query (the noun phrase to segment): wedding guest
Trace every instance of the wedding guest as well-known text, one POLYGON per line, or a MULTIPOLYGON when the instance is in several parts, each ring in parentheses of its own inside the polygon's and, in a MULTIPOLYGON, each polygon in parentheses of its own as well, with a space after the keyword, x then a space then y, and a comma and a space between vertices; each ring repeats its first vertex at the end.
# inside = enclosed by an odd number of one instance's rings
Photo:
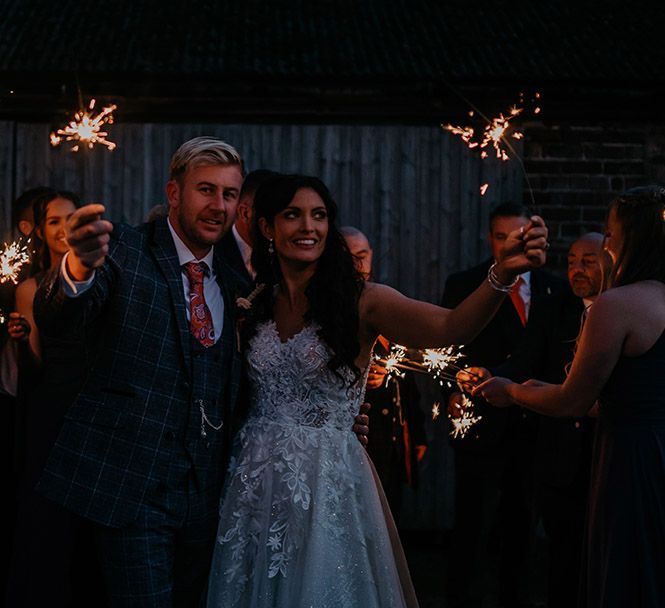
MULTIPOLYGON (((497 410, 477 399, 474 413, 482 418, 465 437, 452 440, 455 456, 455 522, 452 539, 448 591, 451 606, 479 607, 497 593, 500 605, 512 608, 529 601, 528 572, 536 527, 532 467, 538 421, 536 416, 518 409, 497 410)), ((494 317, 474 340, 465 344, 463 351, 469 364, 491 368, 503 363, 518 346, 524 335, 527 320, 537 306, 537 297, 565 289, 565 283, 542 269, 536 269, 521 275, 494 317)), ((529 210, 522 205, 505 202, 490 212, 488 241, 492 257, 473 268, 451 275, 446 282, 442 300, 442 306, 454 307, 481 283, 510 232, 526 226, 529 221, 529 210)), ((461 394, 456 392, 449 396, 449 414, 454 417, 460 416, 461 394)))
MULTIPOLYGON (((591 462, 591 449, 595 425, 592 417, 582 416, 560 418, 542 417, 539 424, 534 459, 537 505, 548 540, 548 582, 547 586, 548 608, 568 608, 576 605, 579 587, 579 577, 591 462)), ((510 377, 513 381, 521 382, 534 377, 550 383, 563 383, 571 363, 583 319, 600 292, 603 282, 603 242, 603 234, 592 232, 582 236, 571 245, 568 254, 568 279, 571 289, 542 298, 530 316, 522 344, 503 364, 491 371, 496 375, 510 377)), ((476 369, 476 374, 483 378, 491 376, 489 371, 476 369)))
MULTIPOLYGON (((399 526, 403 488, 405 484, 413 488, 418 486, 418 465, 424 457, 427 449, 427 442, 424 425, 425 417, 419 407, 420 395, 411 371, 400 378, 386 378, 386 366, 379 363, 373 363, 368 373, 366 400, 371 406, 369 413, 370 434, 367 449, 379 476, 395 521, 399 526)), ((367 237, 355 227, 345 226, 340 229, 358 270, 367 281, 371 278, 373 253, 367 237)), ((390 353, 390 341, 379 335, 373 351, 375 357, 384 358, 390 353)))
POLYGON ((652 608, 665 605, 665 580, 661 574, 665 557, 665 190, 661 186, 631 189, 611 202, 607 221, 606 247, 613 261, 608 290, 599 296, 589 311, 570 372, 562 384, 548 384, 534 379, 520 385, 499 377, 492 378, 472 389, 494 405, 504 407, 515 403, 543 414, 560 417, 586 415, 599 400, 599 414, 593 453, 585 554, 583 565, 580 606, 591 608, 611 607, 652 608))
MULTIPOLYGON (((3 518, 4 522, 0 530, 0 545, 4 548, 0 565, 2 588, 5 588, 10 559, 15 522, 14 512, 17 490, 19 469, 23 447, 18 437, 23 435, 22 418, 17 410, 16 400, 18 373, 16 342, 9 338, 6 321, 10 312, 14 310, 16 283, 24 280, 30 275, 30 262, 21 267, 17 281, 7 280, 0 283, 0 316, 6 320, 0 323, 0 410, 2 418, 2 430, 0 458, 3 467, 9 515, 3 518)), ((34 220, 32 206, 35 199, 49 189, 44 187, 37 187, 25 191, 12 203, 12 215, 13 235, 5 240, 10 241, 14 238, 20 239, 27 244, 27 240, 32 234, 34 227, 34 220)))
POLYGON ((9 335, 19 346, 19 379, 18 402, 24 423, 22 442, 24 446, 18 498, 18 510, 6 602, 8 608, 30 607, 46 605, 56 607, 70 606, 75 592, 73 581, 78 581, 78 592, 91 589, 85 585, 91 571, 87 568, 95 559, 90 533, 79 518, 38 494, 34 489, 63 421, 66 410, 73 400, 82 381, 85 364, 82 336, 75 332, 59 340, 41 332, 33 317, 33 301, 36 290, 48 272, 56 273, 68 248, 65 238, 65 222, 78 206, 78 198, 72 193, 48 189, 42 192, 34 202, 36 263, 33 267, 33 276, 18 285, 16 292, 16 312, 11 313, 8 325, 9 335), (84 549, 86 554, 75 559, 77 549, 84 549))
POLYGON ((222 253, 229 264, 246 278, 247 282, 252 282, 256 274, 251 264, 252 246, 252 229, 254 213, 253 206, 256 193, 261 184, 277 173, 266 169, 259 169, 246 174, 241 189, 237 207, 236 218, 230 230, 224 236, 220 242, 222 253))

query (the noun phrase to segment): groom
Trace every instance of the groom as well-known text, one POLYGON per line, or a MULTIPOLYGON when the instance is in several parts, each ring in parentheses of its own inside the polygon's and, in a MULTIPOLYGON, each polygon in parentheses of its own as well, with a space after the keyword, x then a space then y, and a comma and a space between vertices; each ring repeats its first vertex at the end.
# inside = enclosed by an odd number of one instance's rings
POLYGON ((35 299, 35 315, 44 332, 54 334, 79 325, 99 337, 87 345, 91 363, 84 386, 67 415, 38 487, 49 498, 97 524, 100 551, 112 607, 196 607, 205 587, 215 535, 224 461, 241 384, 241 361, 235 333, 235 295, 246 286, 246 280, 221 257, 214 246, 232 224, 243 179, 242 159, 234 148, 218 139, 199 137, 184 143, 173 155, 166 191, 169 205, 168 216, 134 229, 100 219, 105 207, 91 204, 76 211, 67 222, 67 238, 71 248, 58 275, 41 287, 35 299))

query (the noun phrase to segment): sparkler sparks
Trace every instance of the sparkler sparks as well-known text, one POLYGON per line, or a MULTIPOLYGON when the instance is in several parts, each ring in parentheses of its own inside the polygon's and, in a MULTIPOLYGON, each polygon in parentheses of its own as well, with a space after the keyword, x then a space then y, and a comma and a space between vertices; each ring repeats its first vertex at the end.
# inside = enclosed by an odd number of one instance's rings
POLYGON ((441 125, 444 129, 461 138, 467 145, 470 149, 477 148, 481 150, 480 158, 484 159, 488 157, 486 149, 490 145, 495 151, 496 158, 506 161, 510 158, 508 152, 513 149, 507 141, 507 137, 511 137, 515 139, 523 139, 523 133, 515 130, 510 130, 512 126, 511 121, 517 116, 522 113, 523 109, 513 106, 508 112, 507 117, 502 113, 497 117, 488 120, 482 132, 482 136, 480 140, 474 139, 476 132, 474 128, 470 126, 455 126, 451 124, 441 125))
POLYGON ((464 438, 472 426, 481 420, 483 416, 474 416, 473 403, 464 393, 462 396, 461 413, 460 417, 454 417, 449 414, 448 417, 451 423, 452 428, 450 433, 453 438, 464 438))
POLYGON ((96 100, 92 99, 87 110, 81 109, 74 115, 74 119, 64 128, 50 134, 50 142, 52 146, 59 146, 63 141, 70 141, 75 142, 71 150, 76 153, 82 144, 90 149, 96 144, 102 144, 110 150, 115 150, 116 144, 106 139, 109 133, 101 130, 103 125, 113 123, 113 111, 118 108, 114 104, 104 107, 98 114, 93 115, 96 100))
POLYGON ((483 196, 484 196, 487 191, 489 187, 489 183, 484 183, 480 188, 480 195, 483 196))
POLYGON ((429 374, 442 385, 446 382, 455 381, 455 374, 462 369, 456 364, 464 355, 459 351, 463 347, 449 346, 444 348, 419 350, 415 349, 408 349, 402 345, 393 344, 387 357, 375 359, 375 364, 380 365, 386 368, 386 384, 393 378, 403 378, 405 370, 429 374))
POLYGON ((462 346, 457 347, 453 346, 436 349, 425 349, 422 353, 422 363, 430 374, 442 385, 444 379, 450 379, 450 373, 444 373, 448 370, 456 372, 460 370, 456 363, 465 356, 461 352, 462 346))
POLYGON ((406 357, 406 348, 400 345, 395 344, 391 345, 389 356, 384 360, 378 360, 386 367, 386 386, 390 378, 403 378, 405 374, 400 368, 404 365, 403 362, 406 357))
POLYGON ((19 240, 8 244, 5 243, 4 248, 0 253, 0 284, 11 280, 15 285, 18 281, 19 273, 22 266, 30 260, 30 255, 27 246, 19 240))
POLYGON ((432 420, 435 421, 439 418, 440 414, 440 403, 435 401, 432 405, 432 411, 431 409, 432 416, 432 420))

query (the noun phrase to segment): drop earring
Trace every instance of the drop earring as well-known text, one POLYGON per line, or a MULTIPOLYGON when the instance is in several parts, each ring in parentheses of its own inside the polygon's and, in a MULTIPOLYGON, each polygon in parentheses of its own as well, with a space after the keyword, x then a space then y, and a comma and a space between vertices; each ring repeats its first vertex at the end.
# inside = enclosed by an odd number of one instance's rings
POLYGON ((273 239, 269 239, 268 251, 270 255, 274 254, 274 252, 273 239))

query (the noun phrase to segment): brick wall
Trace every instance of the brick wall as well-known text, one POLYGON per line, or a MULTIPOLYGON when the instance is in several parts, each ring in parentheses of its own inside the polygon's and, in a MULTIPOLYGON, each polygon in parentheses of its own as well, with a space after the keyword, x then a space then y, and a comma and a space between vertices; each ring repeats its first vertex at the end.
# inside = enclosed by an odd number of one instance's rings
POLYGON ((552 267, 558 270, 564 269, 567 249, 571 242, 582 233, 593 230, 602 231, 607 206, 613 197, 628 188, 653 183, 665 184, 665 127, 645 124, 637 125, 604 124, 600 125, 565 124, 549 125, 534 122, 525 128, 524 163, 528 178, 525 182, 524 201, 545 218, 550 228, 552 267))

